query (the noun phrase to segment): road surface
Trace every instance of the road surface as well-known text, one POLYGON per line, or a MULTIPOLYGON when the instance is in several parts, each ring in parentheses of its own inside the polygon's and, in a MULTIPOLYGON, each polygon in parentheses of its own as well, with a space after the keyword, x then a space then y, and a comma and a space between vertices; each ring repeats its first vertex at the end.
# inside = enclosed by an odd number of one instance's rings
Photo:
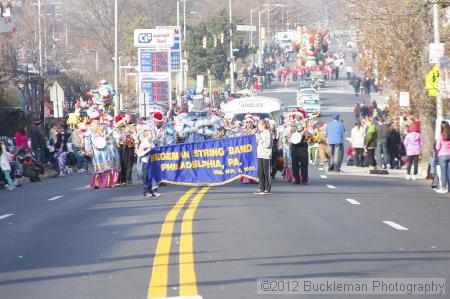
MULTIPOLYGON (((131 186, 109 190, 88 190, 88 175, 78 174, 26 185, 11 192, 0 190, 0 299, 73 299, 77 298, 110 299, 139 299, 151 297, 201 296, 206 299, 292 298, 285 295, 257 295, 257 281, 275 279, 348 278, 445 278, 450 282, 450 201, 448 195, 434 194, 426 181, 410 181, 389 177, 348 176, 327 174, 322 166, 310 166, 311 185, 295 186, 277 179, 273 182, 272 196, 253 196, 256 186, 237 183, 215 188, 193 188, 168 186, 160 189, 164 195, 157 200, 143 199, 141 192, 142 184, 138 182, 131 186)), ((331 81, 321 95, 324 108, 323 120, 328 121, 332 112, 340 111, 348 130, 352 127, 352 107, 359 100, 349 92, 346 81, 331 81)), ((295 104, 295 85, 287 88, 278 85, 268 94, 282 99, 285 104, 295 104)), ((298 298, 347 298, 339 295, 293 297, 298 298)), ((365 295, 360 298, 395 298, 399 296, 377 296, 365 295)), ((448 294, 436 298, 450 298, 448 294)))

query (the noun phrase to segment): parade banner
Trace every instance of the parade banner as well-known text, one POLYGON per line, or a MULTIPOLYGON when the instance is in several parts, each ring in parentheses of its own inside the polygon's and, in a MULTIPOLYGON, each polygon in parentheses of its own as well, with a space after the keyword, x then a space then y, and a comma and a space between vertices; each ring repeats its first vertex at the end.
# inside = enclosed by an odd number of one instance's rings
POLYGON ((181 144, 166 146, 156 147, 151 151, 148 165, 148 174, 156 184, 163 183, 192 186, 216 186, 226 184, 242 177, 245 177, 257 180, 257 151, 256 139, 254 135, 246 135, 244 136, 210 140, 202 142, 181 144))

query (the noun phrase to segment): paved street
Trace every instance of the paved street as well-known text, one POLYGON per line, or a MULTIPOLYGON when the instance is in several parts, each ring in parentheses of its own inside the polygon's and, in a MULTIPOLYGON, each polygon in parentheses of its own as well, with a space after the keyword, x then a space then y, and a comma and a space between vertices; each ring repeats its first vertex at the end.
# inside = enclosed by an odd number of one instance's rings
MULTIPOLYGON (((253 196, 256 186, 237 183, 215 188, 161 187, 162 196, 156 200, 143 199, 141 192, 142 183, 136 182, 132 186, 107 190, 91 190, 87 188, 89 176, 79 174, 26 185, 11 192, 0 189, 0 299, 73 299, 77 298, 114 299, 140 299, 149 297, 200 296, 206 299, 283 298, 289 296, 277 295, 257 295, 257 279, 272 278, 327 278, 332 277, 355 278, 384 277, 411 278, 445 278, 450 282, 450 197, 432 192, 428 182, 421 180, 415 182, 389 176, 384 177, 352 176, 327 174, 322 166, 310 166, 311 185, 295 186, 277 179, 274 183, 271 196, 253 196)), ((321 95, 324 111, 322 119, 328 121, 332 112, 340 111, 349 132, 352 126, 352 108, 358 99, 350 93, 346 81, 331 81, 321 95)), ((295 104, 295 87, 293 83, 287 90, 282 86, 274 86, 275 90, 265 94, 281 98, 285 105, 295 104)), ((364 298, 395 298, 399 296, 360 296, 364 298)), ((336 296, 309 296, 313 298, 336 298, 336 296)), ((437 298, 450 298, 448 294, 437 298)))

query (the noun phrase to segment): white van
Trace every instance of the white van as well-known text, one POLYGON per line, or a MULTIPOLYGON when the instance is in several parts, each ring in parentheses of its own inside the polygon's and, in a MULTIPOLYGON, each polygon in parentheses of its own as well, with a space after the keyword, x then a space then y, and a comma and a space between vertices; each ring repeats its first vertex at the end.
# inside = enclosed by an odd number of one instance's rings
POLYGON ((267 118, 275 120, 279 124, 283 122, 282 111, 283 106, 281 100, 277 98, 260 96, 254 96, 252 97, 245 97, 232 100, 226 103, 223 107, 223 111, 228 119, 231 119, 233 123, 236 121, 240 121, 242 122, 247 114, 251 114, 263 119, 267 118))

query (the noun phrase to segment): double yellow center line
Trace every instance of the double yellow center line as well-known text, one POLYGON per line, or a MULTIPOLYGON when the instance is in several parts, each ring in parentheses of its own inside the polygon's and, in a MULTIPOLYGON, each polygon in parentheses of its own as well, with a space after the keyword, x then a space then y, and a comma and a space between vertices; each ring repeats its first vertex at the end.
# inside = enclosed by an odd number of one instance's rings
MULTIPOLYGON (((154 258, 151 277, 149 284, 147 298, 166 298, 168 291, 168 278, 169 260, 175 223, 180 212, 184 207, 189 199, 194 195, 198 188, 190 188, 178 201, 167 214, 163 223, 154 258)), ((193 221, 196 210, 209 187, 204 187, 194 196, 184 214, 181 226, 181 233, 179 251, 179 295, 183 297, 186 296, 197 296, 198 292, 194 262, 193 229, 193 221)))

